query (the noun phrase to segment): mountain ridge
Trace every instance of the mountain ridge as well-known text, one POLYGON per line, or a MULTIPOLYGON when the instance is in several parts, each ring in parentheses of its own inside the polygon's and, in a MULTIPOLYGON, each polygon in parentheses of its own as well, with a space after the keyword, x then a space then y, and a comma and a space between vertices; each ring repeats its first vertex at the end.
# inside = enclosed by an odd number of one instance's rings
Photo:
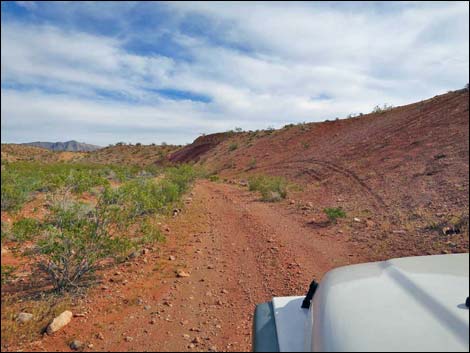
POLYGON ((86 152, 95 151, 102 148, 101 146, 84 143, 79 142, 74 140, 63 142, 46 142, 38 141, 26 143, 22 143, 22 145, 26 145, 31 146, 43 148, 53 151, 57 151, 80 152, 86 152))

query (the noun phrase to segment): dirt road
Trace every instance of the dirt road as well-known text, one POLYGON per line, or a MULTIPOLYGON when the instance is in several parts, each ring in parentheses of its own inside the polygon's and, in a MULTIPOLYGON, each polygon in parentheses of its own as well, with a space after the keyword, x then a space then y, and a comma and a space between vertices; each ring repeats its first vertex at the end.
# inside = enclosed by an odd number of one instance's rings
POLYGON ((332 268, 361 260, 340 237, 334 238, 320 235, 318 230, 310 228, 298 219, 285 201, 278 204, 270 204, 257 201, 256 195, 239 186, 201 181, 196 184, 189 203, 180 216, 176 217, 168 224, 169 232, 167 244, 137 258, 130 264, 124 264, 107 274, 102 285, 94 289, 71 310, 77 313, 84 313, 84 317, 77 317, 63 331, 34 343, 29 349, 63 351, 74 338, 83 341, 87 350, 172 351, 196 351, 200 350, 249 351, 251 347, 251 322, 255 304, 270 300, 273 295, 304 295, 312 278, 320 279, 325 272, 332 268), (182 269, 189 277, 176 278, 176 271, 182 269))

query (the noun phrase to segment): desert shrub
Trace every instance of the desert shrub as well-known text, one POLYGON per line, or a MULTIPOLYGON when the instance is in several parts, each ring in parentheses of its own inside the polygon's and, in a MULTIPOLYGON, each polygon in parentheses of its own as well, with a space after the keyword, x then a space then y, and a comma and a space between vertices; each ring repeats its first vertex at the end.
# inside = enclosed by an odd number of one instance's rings
POLYGON ((209 178, 210 181, 215 182, 219 181, 219 179, 220 179, 218 175, 214 174, 215 175, 210 175, 209 178))
POLYGON ((9 166, 2 171, 1 176, 1 210, 16 210, 20 208, 29 198, 29 194, 34 186, 35 183, 31 180, 26 180, 13 170, 9 166))
POLYGON ((278 201, 285 198, 287 195, 287 183, 285 179, 281 177, 277 177, 261 175, 257 175, 255 176, 251 176, 248 181, 249 189, 251 191, 257 191, 261 193, 262 199, 264 201, 271 202, 278 201))
POLYGON ((375 106, 372 112, 373 113, 383 113, 392 109, 393 109, 393 106, 386 103, 381 107, 380 105, 375 106))
POLYGON ((238 148, 238 144, 236 143, 231 143, 228 148, 228 149, 230 152, 236 150, 238 148))
POLYGON ((338 218, 345 218, 346 216, 346 214, 344 210, 340 207, 336 208, 325 208, 324 211, 328 218, 331 222, 336 222, 338 218))
POLYGON ((22 218, 14 223, 12 229, 11 236, 14 241, 22 242, 30 240, 40 232, 41 225, 39 221, 35 219, 31 218, 22 218))
POLYGON ((13 266, 9 265, 1 265, 1 283, 2 285, 7 283, 13 279, 15 278, 14 273, 14 271, 17 269, 13 266))
POLYGON ((111 236, 110 231, 112 225, 119 221, 119 209, 105 198, 101 198, 96 207, 90 209, 89 205, 77 202, 61 203, 53 206, 49 215, 43 224, 44 230, 44 236, 37 242, 38 252, 42 255, 38 265, 39 269, 47 275, 56 290, 60 291, 77 287, 84 276, 96 270, 101 260, 107 259, 113 259, 127 251, 132 247, 131 241, 125 237, 111 236))
POLYGON ((11 228, 8 222, 1 221, 1 242, 3 243, 4 240, 9 238, 11 233, 11 228))
POLYGON ((257 161, 254 157, 253 160, 252 158, 248 164, 248 170, 252 170, 252 169, 256 168, 257 162, 257 161))
POLYGON ((175 202, 179 200, 182 194, 188 190, 190 185, 197 177, 197 173, 195 169, 187 164, 182 166, 169 168, 166 170, 164 178, 158 181, 152 179, 138 178, 125 183, 119 189, 118 194, 114 196, 121 203, 126 205, 125 209, 129 217, 134 217, 159 212, 163 212, 170 207, 175 202))
POLYGON ((302 146, 304 149, 308 149, 310 146, 310 144, 306 142, 302 142, 302 146))
POLYGON ((159 228, 155 226, 155 225, 151 220, 147 218, 142 222, 140 232, 141 230, 142 235, 140 239, 139 240, 140 245, 145 245, 164 242, 166 241, 166 238, 162 233, 159 228))

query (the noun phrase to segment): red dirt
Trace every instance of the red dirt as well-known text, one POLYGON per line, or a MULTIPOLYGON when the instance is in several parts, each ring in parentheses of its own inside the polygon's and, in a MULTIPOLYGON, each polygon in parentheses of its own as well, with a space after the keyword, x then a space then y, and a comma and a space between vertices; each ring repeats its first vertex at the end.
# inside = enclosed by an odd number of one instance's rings
POLYGON ((347 237, 326 235, 299 222, 285 204, 267 204, 258 201, 255 195, 239 187, 200 181, 194 189, 193 200, 180 216, 172 220, 168 244, 138 258, 130 265, 124 264, 115 269, 105 272, 104 283, 93 290, 71 310, 76 313, 88 312, 85 318, 74 318, 72 323, 54 335, 20 348, 25 349, 60 351, 69 349, 67 344, 74 338, 93 345, 93 350, 108 351, 128 350, 135 351, 178 351, 214 349, 228 351, 250 350, 252 314, 256 303, 267 301, 274 295, 303 295, 313 277, 320 279, 326 271, 338 266, 368 260, 357 255, 352 244, 346 241, 347 237), (176 269, 183 269, 191 274, 189 278, 175 278, 176 269), (168 261, 169 255, 175 256, 177 261, 168 261), (191 343, 197 336, 195 347, 191 348, 191 343), (104 340, 95 337, 102 333, 104 340), (128 343, 125 337, 133 337, 128 343), (129 282, 122 285, 122 279, 129 282))

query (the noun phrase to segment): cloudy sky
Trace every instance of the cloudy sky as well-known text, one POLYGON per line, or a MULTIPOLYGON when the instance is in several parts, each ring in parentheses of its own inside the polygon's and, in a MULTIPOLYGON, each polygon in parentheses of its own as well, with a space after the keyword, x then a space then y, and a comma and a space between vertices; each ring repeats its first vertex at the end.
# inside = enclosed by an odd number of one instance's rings
POLYGON ((403 105, 462 87, 469 81, 469 7, 467 2, 429 3, 418 2, 384 3, 284 2, 262 3, 70 2, 17 2, 1 2, 1 142, 52 141, 76 140, 103 145, 120 141, 150 143, 188 143, 202 133, 223 131, 237 127, 254 130, 305 121, 320 121, 337 117, 344 118, 350 113, 369 112, 378 104, 403 105))

